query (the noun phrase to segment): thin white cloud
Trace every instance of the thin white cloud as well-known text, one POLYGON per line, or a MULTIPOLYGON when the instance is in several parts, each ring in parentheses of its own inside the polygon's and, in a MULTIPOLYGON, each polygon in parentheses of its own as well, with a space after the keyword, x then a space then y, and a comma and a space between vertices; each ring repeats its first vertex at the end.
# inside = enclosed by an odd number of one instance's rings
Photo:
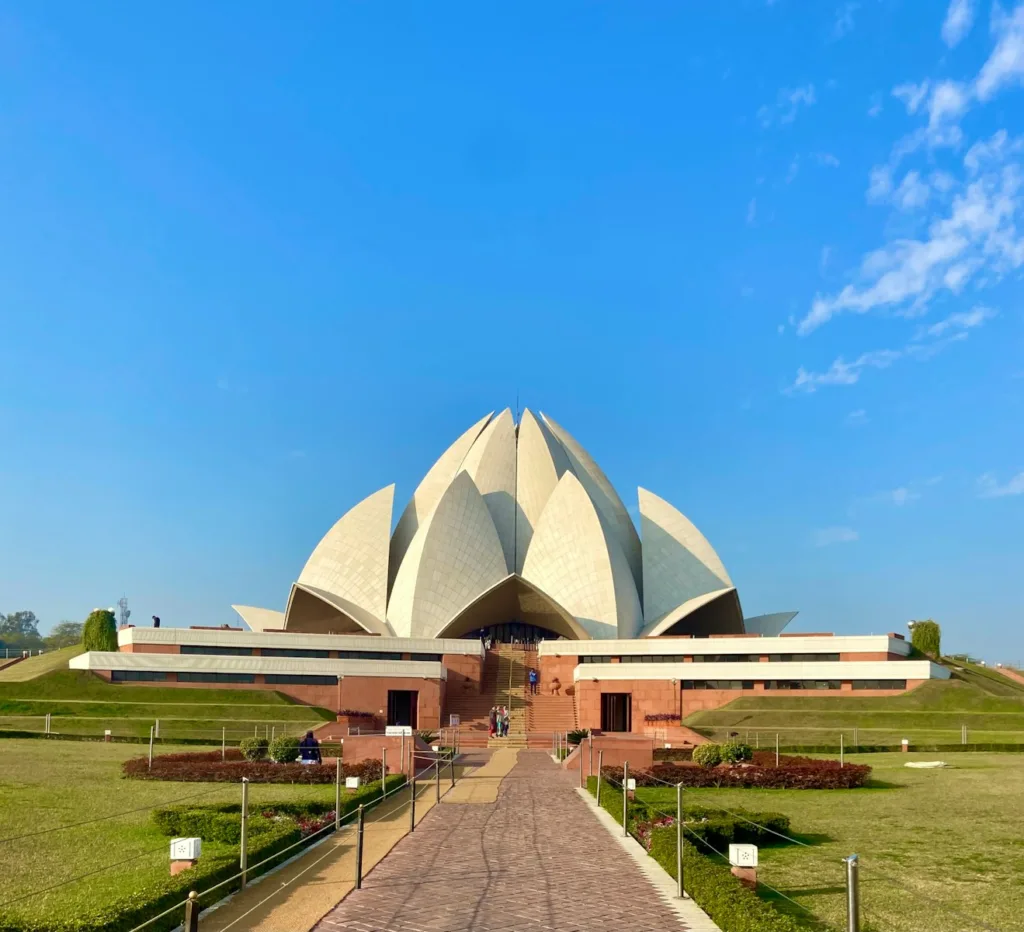
POLYGON ((953 48, 968 34, 973 25, 975 14, 975 3, 971 0, 951 0, 941 31, 942 39, 948 47, 953 48))
POLYGON ((792 183, 798 175, 800 167, 800 160, 799 156, 794 156, 790 163, 785 179, 785 183, 788 184, 792 183))
POLYGON ((815 531, 813 537, 815 547, 823 547, 841 543, 855 542, 859 540, 859 535, 857 531, 852 528, 844 526, 836 526, 822 529, 815 531))
POLYGON ((931 84, 926 80, 919 84, 908 82, 893 87, 892 95, 903 102, 909 114, 915 114, 926 97, 931 84))
POLYGON ((981 101, 987 101, 1005 86, 1014 83, 1020 83, 1024 77, 1024 4, 1018 5, 1011 14, 1006 14, 999 5, 994 4, 992 18, 992 30, 997 39, 995 47, 979 73, 975 85, 975 92, 981 101))
POLYGON ((968 108, 970 101, 970 89, 959 81, 946 80, 935 85, 929 98, 927 108, 929 119, 929 129, 934 130, 943 124, 958 119, 968 108))
POLYGON ((757 115, 763 128, 771 127, 776 121, 780 124, 788 124, 794 121, 801 107, 810 107, 816 103, 815 87, 812 83, 805 86, 793 88, 781 88, 778 92, 774 106, 763 105, 758 111, 757 115))
POLYGON ((748 204, 746 214, 746 223, 749 225, 753 225, 756 219, 757 209, 757 205, 756 198, 751 198, 748 204))
POLYGON ((887 498, 894 506, 901 507, 922 497, 919 492, 914 491, 906 486, 902 486, 887 493, 887 498))
POLYGON ((992 498, 1014 496, 1024 494, 1024 470, 1012 477, 1004 484, 1000 485, 996 479, 993 473, 985 473, 977 479, 978 495, 983 498, 992 498))
POLYGON ((836 168, 840 167, 840 161, 834 154, 827 152, 818 152, 813 154, 815 160, 820 166, 827 167, 836 168))
POLYGON ((847 413, 845 420, 846 425, 854 427, 862 426, 868 422, 869 418, 865 409, 857 409, 847 413))
POLYGON ((855 2, 847 2, 841 6, 837 10, 832 32, 833 38, 839 39, 850 33, 854 27, 854 14, 859 7, 859 3, 855 2))
POLYGON ((863 371, 869 368, 886 369, 903 356, 903 352, 899 350, 878 350, 862 354, 848 363, 841 357, 837 358, 826 372, 814 373, 800 367, 795 381, 786 391, 790 393, 812 393, 823 387, 841 385, 851 385, 858 382, 863 371))
POLYGON ((951 331, 962 331, 976 328, 997 315, 997 311, 991 308, 976 304, 970 311, 954 313, 932 325, 920 329, 914 339, 939 338, 951 331))
POLYGON ((887 166, 874 166, 869 175, 869 186, 866 194, 869 201, 875 203, 887 200, 893 189, 892 170, 887 166))
POLYGON ((881 114, 883 110, 882 96, 880 93, 876 93, 871 96, 870 105, 867 114, 869 117, 874 118, 881 114))
POLYGON ((826 245, 821 248, 819 263, 819 273, 824 274, 829 264, 831 258, 832 246, 826 245))
POLYGON ((904 177, 898 188, 893 192, 892 199, 894 203, 900 210, 907 211, 914 210, 924 206, 928 202, 931 192, 929 185, 921 179, 920 174, 916 171, 910 171, 904 177))

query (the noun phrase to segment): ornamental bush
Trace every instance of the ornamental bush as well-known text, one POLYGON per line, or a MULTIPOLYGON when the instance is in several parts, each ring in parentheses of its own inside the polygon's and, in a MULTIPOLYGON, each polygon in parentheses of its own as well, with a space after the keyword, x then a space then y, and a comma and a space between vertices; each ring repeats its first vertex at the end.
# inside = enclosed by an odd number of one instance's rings
POLYGON ((911 645, 920 652, 936 659, 940 656, 941 640, 941 627, 931 619, 911 622, 911 645))
POLYGON ((722 760, 722 751, 719 745, 711 743, 708 743, 696 746, 692 753, 692 760, 703 768, 712 768, 719 764, 722 760))
POLYGON ((260 761, 266 758, 269 750, 269 741, 265 738, 257 737, 243 739, 239 745, 242 754, 247 761, 260 761))
MULTIPOLYGON (((866 765, 846 764, 842 768, 839 761, 798 758, 781 758, 779 767, 774 767, 774 753, 769 766, 755 759, 753 763, 710 768, 668 762, 656 764, 649 769, 630 772, 638 787, 682 783, 684 787, 744 788, 749 787, 772 789, 849 789, 863 787, 870 778, 871 768, 866 765)), ((621 780, 621 770, 607 767, 601 772, 607 780, 621 780)))
POLYGON ((568 732, 567 736, 567 740, 570 745, 578 745, 587 738, 590 734, 589 730, 585 729, 577 729, 568 732))
POLYGON ((737 741, 729 741, 720 745, 721 760, 730 763, 736 763, 751 760, 753 756, 753 749, 747 744, 737 741))
POLYGON ((118 648, 116 623, 113 613, 107 610, 95 609, 87 618, 83 626, 82 639, 83 646, 86 651, 97 651, 116 652, 118 648))
MULTIPOLYGON (((123 774, 126 778, 186 782, 238 782, 244 777, 253 783, 334 784, 337 770, 333 764, 276 763, 266 759, 246 760, 240 750, 230 749, 222 760, 220 751, 158 755, 154 757, 151 768, 146 756, 129 759, 122 764, 123 774)), ((342 777, 358 776, 363 784, 381 781, 382 761, 378 759, 368 759, 356 763, 342 764, 342 777)))
POLYGON ((299 742, 297 738, 289 736, 280 736, 273 739, 269 746, 269 755, 272 760, 277 763, 291 763, 297 760, 299 756, 299 742))

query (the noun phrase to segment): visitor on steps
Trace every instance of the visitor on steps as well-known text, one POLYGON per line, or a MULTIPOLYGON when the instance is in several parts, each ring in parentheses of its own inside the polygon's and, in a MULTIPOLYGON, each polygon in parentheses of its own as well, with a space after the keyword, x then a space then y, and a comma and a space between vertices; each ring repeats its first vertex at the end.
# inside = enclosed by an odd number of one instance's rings
POLYGON ((531 694, 536 695, 538 687, 538 674, 535 668, 530 668, 528 675, 528 678, 531 694))
POLYGON ((489 714, 489 737, 493 738, 496 734, 497 720, 497 711, 496 707, 491 707, 489 714))
POLYGON ((321 754, 319 744, 312 731, 307 731, 299 745, 300 761, 303 764, 318 764, 322 763, 321 754))
POLYGON ((503 706, 501 709, 501 737, 508 737, 509 715, 507 707, 503 706))

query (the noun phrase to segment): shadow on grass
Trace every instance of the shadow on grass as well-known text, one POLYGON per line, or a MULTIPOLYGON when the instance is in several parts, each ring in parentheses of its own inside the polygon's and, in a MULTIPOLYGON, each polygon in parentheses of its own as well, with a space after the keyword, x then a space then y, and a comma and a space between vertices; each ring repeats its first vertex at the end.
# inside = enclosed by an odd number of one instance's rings
POLYGON ((901 790, 909 788, 904 784, 898 784, 872 778, 871 777, 860 790, 901 790))

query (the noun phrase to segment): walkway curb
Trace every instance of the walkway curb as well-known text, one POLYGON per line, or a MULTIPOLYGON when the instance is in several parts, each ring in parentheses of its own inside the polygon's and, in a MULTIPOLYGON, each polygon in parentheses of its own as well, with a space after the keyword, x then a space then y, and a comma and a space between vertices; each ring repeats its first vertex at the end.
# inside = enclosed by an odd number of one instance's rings
POLYGON ((671 908, 682 921, 687 932, 723 932, 692 899, 679 900, 676 896, 676 882, 646 851, 634 838, 622 835, 622 826, 606 811, 597 805, 595 798, 585 789, 576 787, 575 792, 580 795, 601 824, 638 866, 664 903, 671 908))

